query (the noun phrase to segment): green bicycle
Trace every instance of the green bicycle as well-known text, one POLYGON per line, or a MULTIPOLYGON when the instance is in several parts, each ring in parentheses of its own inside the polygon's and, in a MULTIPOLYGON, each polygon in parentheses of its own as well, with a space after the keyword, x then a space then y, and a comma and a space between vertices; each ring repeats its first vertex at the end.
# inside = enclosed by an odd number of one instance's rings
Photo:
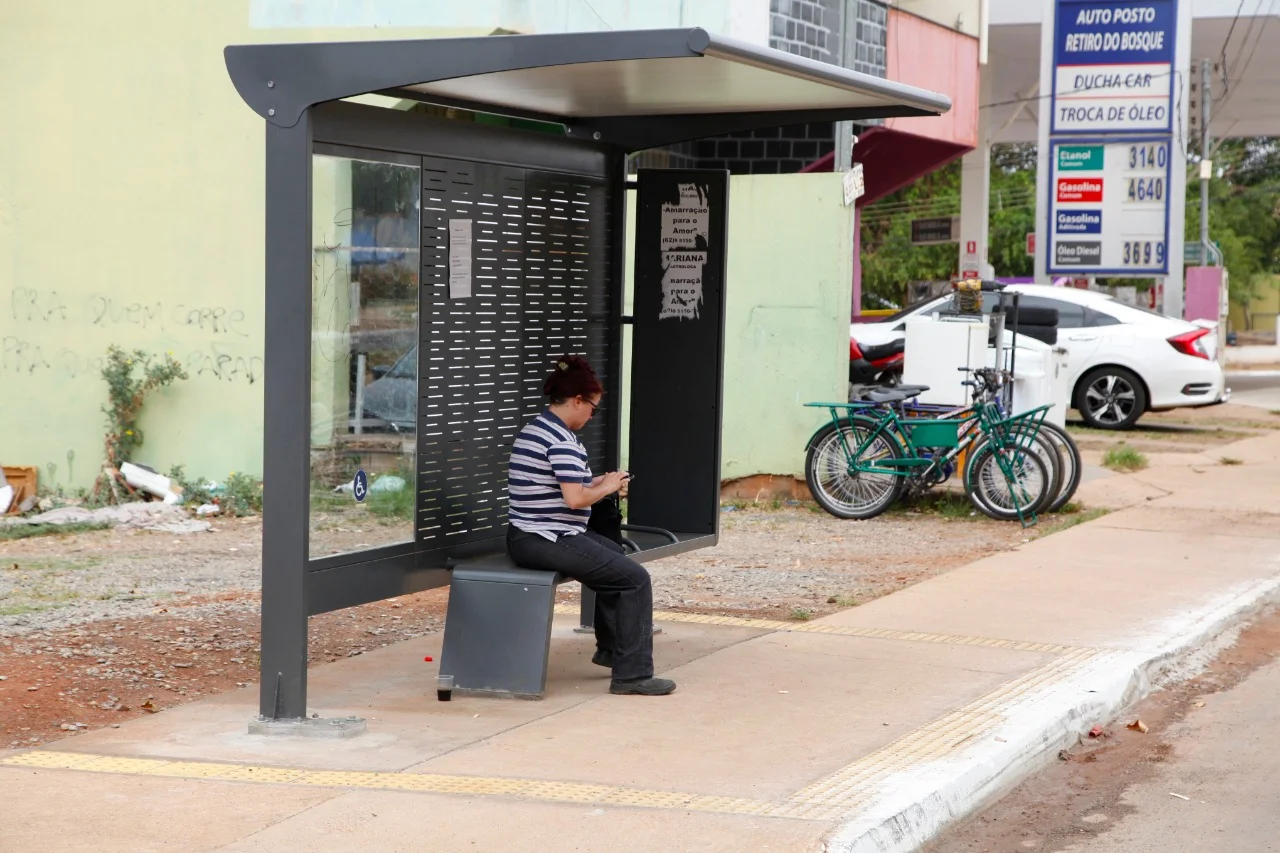
POLYGON ((880 515, 897 501, 905 487, 920 490, 940 484, 954 473, 956 458, 966 451, 963 478, 966 493, 976 508, 992 518, 1020 521, 1025 527, 1035 522, 1037 513, 1059 494, 1058 450, 1041 430, 1048 404, 1008 418, 994 394, 956 417, 934 418, 903 416, 900 405, 925 390, 919 386, 871 392, 869 402, 805 404, 828 409, 832 420, 809 439, 805 476, 813 496, 826 511, 841 518, 866 519, 880 515))

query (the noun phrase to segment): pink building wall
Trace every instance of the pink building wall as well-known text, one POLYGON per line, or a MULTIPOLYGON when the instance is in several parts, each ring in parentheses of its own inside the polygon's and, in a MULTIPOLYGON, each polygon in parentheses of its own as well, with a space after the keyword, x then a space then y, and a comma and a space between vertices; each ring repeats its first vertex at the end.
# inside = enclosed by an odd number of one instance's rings
POLYGON ((951 111, 939 118, 895 118, 886 120, 886 127, 974 149, 978 144, 977 129, 979 86, 978 43, 977 39, 900 10, 891 8, 888 21, 886 61, 887 77, 892 80, 947 94, 954 101, 951 111))

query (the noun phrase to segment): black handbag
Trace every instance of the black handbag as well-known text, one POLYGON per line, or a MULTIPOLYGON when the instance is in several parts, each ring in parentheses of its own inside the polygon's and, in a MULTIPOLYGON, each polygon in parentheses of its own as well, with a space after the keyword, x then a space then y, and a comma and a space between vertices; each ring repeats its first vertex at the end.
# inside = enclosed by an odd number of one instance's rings
POLYGON ((622 541, 622 533, 621 528, 623 519, 617 494, 611 494, 592 505, 588 526, 590 530, 621 545, 622 541))

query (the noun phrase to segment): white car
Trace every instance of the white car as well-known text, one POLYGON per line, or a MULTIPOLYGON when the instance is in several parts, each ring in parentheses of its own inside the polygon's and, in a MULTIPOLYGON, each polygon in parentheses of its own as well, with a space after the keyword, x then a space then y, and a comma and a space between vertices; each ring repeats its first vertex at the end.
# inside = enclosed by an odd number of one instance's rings
MULTIPOLYGON (((1222 367, 1216 359, 1218 343, 1215 324, 1194 324, 1123 304, 1108 295, 1094 291, 1037 285, 1008 285, 1005 293, 1020 293, 1020 307, 1058 309, 1057 344, 1067 350, 1073 403, 1088 426, 1109 429, 1131 429, 1145 412, 1215 405, 1230 398, 1222 367)), ((881 345, 904 337, 906 318, 938 311, 953 297, 949 295, 924 301, 877 322, 851 324, 850 335, 860 345, 881 345)), ((984 311, 989 313, 999 300, 998 293, 984 291, 984 311)))

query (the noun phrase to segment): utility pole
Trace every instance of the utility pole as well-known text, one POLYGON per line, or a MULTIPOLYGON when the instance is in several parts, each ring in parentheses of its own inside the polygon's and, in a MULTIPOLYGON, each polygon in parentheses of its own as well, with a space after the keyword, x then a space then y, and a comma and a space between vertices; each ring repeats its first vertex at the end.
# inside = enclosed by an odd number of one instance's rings
POLYGON ((1200 66, 1201 148, 1200 179, 1200 223, 1201 265, 1208 265, 1211 257, 1217 258, 1218 253, 1211 243, 1209 233, 1209 186, 1213 169, 1210 157, 1210 113, 1212 60, 1202 58, 1200 66))

